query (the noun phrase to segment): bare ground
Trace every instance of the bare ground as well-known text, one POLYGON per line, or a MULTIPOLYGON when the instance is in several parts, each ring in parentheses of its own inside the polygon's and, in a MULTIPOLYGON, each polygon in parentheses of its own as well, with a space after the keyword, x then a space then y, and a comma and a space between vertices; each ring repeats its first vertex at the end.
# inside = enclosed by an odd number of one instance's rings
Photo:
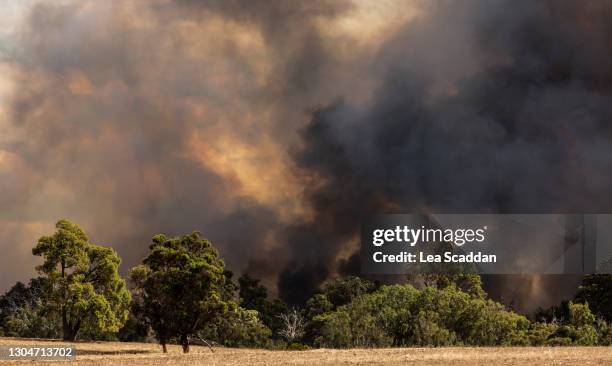
MULTIPOLYGON (((180 346, 169 346, 169 354, 163 354, 157 344, 135 343, 100 342, 83 343, 76 342, 77 356, 74 361, 0 361, 0 365, 82 365, 247 365, 377 365, 430 365, 434 366, 501 365, 533 366, 538 365, 612 365, 612 347, 513 347, 413 348, 369 349, 351 349, 347 350, 321 349, 306 351, 277 351, 242 349, 215 348, 213 353, 206 347, 192 346, 191 353, 186 355, 181 353, 180 346)), ((56 341, 6 338, 0 338, 0 345, 54 345, 70 344, 56 341)))

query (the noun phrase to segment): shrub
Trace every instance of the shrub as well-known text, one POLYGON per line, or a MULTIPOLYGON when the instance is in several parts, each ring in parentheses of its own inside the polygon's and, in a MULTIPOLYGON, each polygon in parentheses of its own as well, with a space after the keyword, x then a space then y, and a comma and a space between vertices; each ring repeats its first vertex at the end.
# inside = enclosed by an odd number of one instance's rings
POLYGON ((556 333, 559 327, 557 324, 551 323, 533 323, 530 328, 528 337, 530 345, 538 346, 545 345, 548 340, 556 333))
POLYGON ((507 345, 528 343, 529 321, 524 317, 512 312, 506 311, 501 304, 467 294, 453 285, 443 288, 428 287, 420 291, 409 285, 382 286, 374 293, 364 295, 337 309, 314 318, 321 326, 321 334, 317 339, 317 344, 326 347, 372 347, 397 346, 439 346, 469 344, 474 345, 507 345))
POLYGON ((198 334, 200 338, 215 342, 228 347, 265 347, 269 346, 271 333, 270 329, 265 326, 259 319, 257 311, 253 310, 247 310, 237 306, 235 309, 224 316, 218 317, 214 322, 209 324, 198 334))
POLYGON ((608 346, 612 345, 612 326, 606 321, 600 318, 597 322, 597 327, 598 339, 597 344, 603 346, 608 346))
POLYGON ((310 350, 310 347, 307 345, 295 342, 287 346, 287 350, 294 351, 303 351, 310 350))

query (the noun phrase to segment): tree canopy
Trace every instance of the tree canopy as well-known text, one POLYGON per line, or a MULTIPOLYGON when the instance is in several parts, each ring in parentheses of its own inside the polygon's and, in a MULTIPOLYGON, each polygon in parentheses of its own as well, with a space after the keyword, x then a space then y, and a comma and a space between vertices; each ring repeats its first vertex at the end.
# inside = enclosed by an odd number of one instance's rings
POLYGON ((216 321, 218 317, 231 311, 237 304, 227 298, 228 284, 224 264, 213 245, 197 231, 190 234, 172 238, 160 234, 153 237, 149 253, 141 265, 133 268, 131 277, 139 292, 138 297, 142 299, 145 317, 157 336, 165 351, 165 345, 172 338, 177 338, 182 346, 184 352, 189 352, 189 337, 196 334, 210 324, 216 321))
POLYGON ((37 269, 46 282, 44 307, 46 312, 58 314, 62 325, 62 336, 64 340, 74 341, 80 331, 117 332, 127 320, 131 298, 125 282, 119 275, 118 270, 120 258, 114 249, 91 244, 85 232, 77 225, 67 220, 59 220, 56 225, 56 232, 49 236, 42 236, 31 252, 35 255, 43 257, 44 261, 37 269))

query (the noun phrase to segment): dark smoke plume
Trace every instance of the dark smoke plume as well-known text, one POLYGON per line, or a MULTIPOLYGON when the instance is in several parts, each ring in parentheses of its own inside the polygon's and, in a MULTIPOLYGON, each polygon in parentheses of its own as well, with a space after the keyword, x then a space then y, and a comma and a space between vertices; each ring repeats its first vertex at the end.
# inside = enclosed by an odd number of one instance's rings
MULTIPOLYGON (((214 241, 233 270, 249 272, 278 287, 280 296, 293 303, 303 302, 327 277, 357 272, 358 229, 365 215, 384 212, 606 212, 612 208, 612 197, 607 192, 612 176, 612 51, 611 2, 423 1, 388 3, 349 1, 158 1, 30 3, 22 24, 6 39, 0 31, 0 66, 11 84, 0 112, 0 250, 12 253, 3 258, 0 289, 27 278, 22 269, 35 265, 28 252, 38 236, 51 231, 53 222, 63 216, 82 224, 96 242, 115 246, 124 259, 124 272, 142 258, 151 235, 161 231, 171 235, 198 229, 214 241)), ((545 303, 566 279, 535 278, 489 278, 493 288, 510 287, 527 309, 529 297, 545 303)))
MULTIPOLYGON (((498 212, 502 213, 607 212, 612 208, 612 197, 607 193, 612 177, 612 150, 610 138, 612 112, 610 74, 612 67, 612 28, 605 25, 612 7, 599 5, 595 9, 578 3, 538 2, 522 4, 499 1, 460 3, 443 3, 424 19, 396 35, 383 46, 380 55, 382 82, 369 106, 362 108, 340 102, 317 112, 303 134, 305 147, 296 156, 297 163, 318 177, 318 184, 305 190, 315 214, 311 224, 298 228, 292 241, 296 257, 305 258, 301 267, 293 263, 281 278, 281 293, 291 293, 293 284, 316 285, 326 274, 317 269, 321 260, 333 259, 345 243, 356 237, 360 222, 371 212, 498 212), (459 67, 466 65, 465 75, 448 85, 436 74, 439 67, 459 67), (455 40, 473 54, 450 54, 455 40)), ((489 277, 489 283, 515 282, 516 302, 535 297, 546 301, 546 288, 560 291, 559 284, 574 286, 576 279, 545 277, 536 281, 539 285, 534 297, 533 278, 489 277)))

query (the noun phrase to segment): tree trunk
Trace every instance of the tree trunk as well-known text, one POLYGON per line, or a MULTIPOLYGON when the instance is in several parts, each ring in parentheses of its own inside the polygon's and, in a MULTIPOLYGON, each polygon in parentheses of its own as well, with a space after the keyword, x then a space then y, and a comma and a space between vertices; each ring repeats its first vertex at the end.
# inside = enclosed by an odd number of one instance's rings
POLYGON ((66 312, 65 307, 62 307, 62 336, 63 340, 70 340, 68 339, 69 337, 70 329, 68 325, 66 312))
POLYGON ((76 338, 76 334, 73 334, 69 325, 68 321, 66 305, 67 299, 67 295, 65 279, 65 264, 63 258, 61 262, 62 296, 61 312, 62 318, 62 336, 63 340, 68 341, 72 341, 76 338))
POLYGON ((167 342, 166 337, 162 336, 159 337, 159 342, 162 347, 163 353, 167 353, 167 342))
POLYGON ((180 340, 182 346, 183 352, 184 353, 189 353, 189 340, 187 335, 181 335, 180 340))
POLYGON ((63 340, 73 342, 76 340, 79 331, 81 326, 81 319, 79 319, 76 323, 71 325, 68 321, 67 316, 63 318, 63 340))
POLYGON ((68 341, 73 342, 76 340, 76 335, 77 337, 78 330, 72 329, 68 324, 64 324, 62 337, 64 341, 68 341))

